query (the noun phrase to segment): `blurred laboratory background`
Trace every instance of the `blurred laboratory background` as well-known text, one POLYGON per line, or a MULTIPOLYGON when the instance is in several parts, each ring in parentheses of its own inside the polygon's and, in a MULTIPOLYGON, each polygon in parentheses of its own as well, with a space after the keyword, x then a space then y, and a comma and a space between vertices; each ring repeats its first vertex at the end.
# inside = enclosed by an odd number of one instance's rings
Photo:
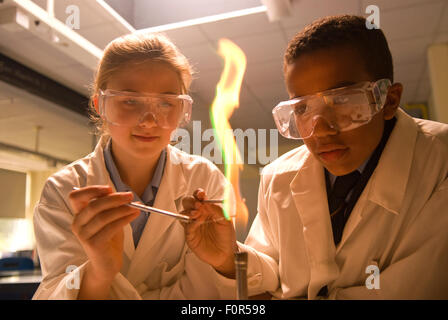
MULTIPOLYGON (((247 67, 240 94, 240 104, 229 121, 233 129, 266 129, 267 143, 259 148, 247 140, 241 151, 246 160, 240 178, 241 193, 249 210, 247 226, 238 225, 238 239, 243 241, 257 212, 257 195, 260 169, 266 164, 260 161, 260 148, 265 155, 280 155, 300 144, 296 141, 286 140, 279 135, 269 139, 269 130, 276 128, 270 111, 277 103, 288 98, 283 79, 282 62, 283 54, 289 40, 307 24, 320 17, 344 13, 370 16, 366 9, 370 4, 379 7, 379 23, 387 38, 393 55, 395 81, 404 84, 402 107, 413 116, 448 123, 448 0, 179 0, 0 0, 0 299, 29 299, 40 281, 39 262, 36 254, 32 223, 34 207, 40 196, 43 184, 50 175, 65 165, 90 153, 97 142, 87 116, 89 90, 98 61, 105 46, 116 37, 133 32, 161 32, 167 35, 189 59, 196 72, 190 95, 194 101, 192 120, 201 121, 201 132, 211 127, 209 112, 223 67, 223 61, 217 52, 219 38, 229 38, 244 51, 247 59, 247 67), (278 139, 278 149, 268 147, 272 139, 278 139), (247 164, 249 156, 256 154, 256 164, 247 164)), ((209 143, 204 141, 199 152, 209 143)), ((186 129, 192 132, 193 122, 186 129)))

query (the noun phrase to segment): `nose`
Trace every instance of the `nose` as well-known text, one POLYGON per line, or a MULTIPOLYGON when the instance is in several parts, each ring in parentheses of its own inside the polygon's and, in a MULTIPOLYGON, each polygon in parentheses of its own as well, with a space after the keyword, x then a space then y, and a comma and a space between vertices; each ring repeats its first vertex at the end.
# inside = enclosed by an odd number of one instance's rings
POLYGON ((145 113, 141 118, 138 125, 142 127, 150 128, 153 127, 157 126, 155 115, 150 111, 149 111, 145 113))
POLYGON ((321 115, 315 115, 312 120, 313 126, 312 136, 313 134, 317 137, 322 137, 330 135, 334 135, 338 133, 338 130, 326 119, 321 115))

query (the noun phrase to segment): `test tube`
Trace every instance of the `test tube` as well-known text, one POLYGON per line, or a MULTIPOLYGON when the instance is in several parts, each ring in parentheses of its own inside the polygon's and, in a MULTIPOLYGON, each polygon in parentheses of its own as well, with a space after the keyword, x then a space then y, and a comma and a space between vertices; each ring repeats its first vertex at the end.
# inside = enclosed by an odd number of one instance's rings
POLYGON ((237 300, 248 300, 247 272, 248 257, 247 252, 238 252, 234 254, 235 260, 235 267, 237 288, 236 296, 237 300))

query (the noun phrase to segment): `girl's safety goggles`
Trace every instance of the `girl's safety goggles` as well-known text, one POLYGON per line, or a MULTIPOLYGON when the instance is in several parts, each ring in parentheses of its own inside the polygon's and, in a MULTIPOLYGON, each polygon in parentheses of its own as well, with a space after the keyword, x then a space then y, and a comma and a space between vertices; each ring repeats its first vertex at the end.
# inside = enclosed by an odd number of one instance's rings
POLYGON ((274 120, 279 131, 284 137, 294 139, 307 139, 313 135, 315 127, 319 120, 323 121, 331 128, 339 132, 352 130, 369 122, 383 107, 385 103, 388 90, 391 84, 390 80, 386 79, 382 79, 375 82, 363 82, 350 86, 333 89, 325 91, 312 95, 295 98, 287 101, 280 102, 272 111, 274 120))
POLYGON ((133 127, 142 122, 146 117, 151 116, 154 122, 161 128, 174 128, 185 125, 189 122, 191 117, 193 100, 190 96, 186 95, 156 94, 145 94, 132 92, 118 91, 107 89, 99 93, 98 101, 100 114, 106 121, 114 125, 119 126, 133 127))

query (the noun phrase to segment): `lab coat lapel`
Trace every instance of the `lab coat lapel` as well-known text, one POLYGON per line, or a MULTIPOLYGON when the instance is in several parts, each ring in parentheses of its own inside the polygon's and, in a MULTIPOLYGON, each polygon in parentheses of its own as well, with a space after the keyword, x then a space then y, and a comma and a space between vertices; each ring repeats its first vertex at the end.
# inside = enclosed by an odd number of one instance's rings
MULTIPOLYGON (((176 219, 163 215, 155 213, 151 213, 143 231, 139 244, 135 251, 128 273, 128 279, 135 284, 142 280, 138 278, 139 274, 144 276, 145 272, 139 272, 139 270, 148 270, 153 260, 148 254, 156 243, 164 236, 166 230, 174 223, 179 223, 176 219)), ((155 200, 154 207, 168 211, 177 212, 180 210, 181 200, 186 189, 186 183, 180 162, 177 158, 177 156, 168 146, 167 158, 164 172, 159 189, 155 200)))
POLYGON ((347 240, 362 220, 363 214, 365 213, 366 203, 366 194, 370 193, 367 191, 371 188, 371 184, 367 183, 355 206, 354 206, 346 223, 344 227, 343 234, 341 240, 336 248, 336 256, 340 252, 347 240))
POLYGON ((375 175, 372 180, 372 191, 369 195, 369 200, 385 208, 389 211, 395 214, 399 214, 403 202, 411 169, 417 137, 417 126, 414 120, 402 110, 398 109, 396 114, 397 118, 397 122, 384 149, 375 172, 375 175), (391 179, 390 173, 393 173, 393 179, 391 179))
POLYGON ((87 172, 87 179, 86 184, 87 186, 94 185, 110 185, 114 189, 114 185, 111 180, 106 168, 104 158, 103 151, 108 139, 107 137, 101 137, 100 141, 98 142, 92 155, 91 160, 88 165, 87 172))
POLYGON ((398 214, 401 208, 411 168, 415 144, 417 136, 417 131, 415 122, 399 108, 397 111, 397 122, 383 151, 377 166, 365 188, 352 211, 345 227, 342 239, 337 248, 336 253, 337 255, 361 221, 364 215, 376 212, 375 206, 368 205, 367 201, 371 202, 378 206, 383 207, 393 214, 398 214), (394 176, 392 180, 390 173, 393 172, 394 176))
MULTIPOLYGON (((103 151, 109 138, 103 135, 98 143, 92 155, 91 161, 89 162, 87 170, 87 177, 86 184, 87 186, 94 185, 108 185, 112 187, 113 192, 117 192, 114 185, 106 168, 105 163, 103 151)), ((129 224, 124 227, 124 253, 127 260, 124 261, 124 266, 123 270, 126 270, 133 256, 135 251, 132 234, 132 228, 129 224)))
POLYGON ((290 185, 292 196, 303 225, 303 233, 310 270, 310 281, 308 289, 308 299, 314 299, 321 288, 337 278, 339 271, 335 261, 335 246, 333 240, 331 224, 329 213, 324 174, 324 169, 317 159, 308 151, 296 175, 290 185))

